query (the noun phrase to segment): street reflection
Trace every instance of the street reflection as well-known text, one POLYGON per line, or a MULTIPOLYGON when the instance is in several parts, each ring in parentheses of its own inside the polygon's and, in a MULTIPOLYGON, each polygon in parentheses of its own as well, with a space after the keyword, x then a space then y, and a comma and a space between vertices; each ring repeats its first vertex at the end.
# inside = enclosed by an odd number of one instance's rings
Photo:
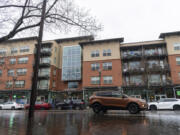
POLYGON ((179 113, 169 112, 173 114, 163 113, 149 113, 148 115, 142 114, 144 115, 130 115, 118 113, 117 114, 109 113, 105 115, 95 115, 91 112, 77 111, 55 112, 39 111, 35 112, 35 116, 33 121, 30 121, 33 123, 27 123, 27 117, 28 115, 26 111, 1 111, 0 120, 1 118, 0 127, 0 134, 5 135, 160 135, 158 134, 167 135, 179 135, 180 127, 180 117, 179 113))

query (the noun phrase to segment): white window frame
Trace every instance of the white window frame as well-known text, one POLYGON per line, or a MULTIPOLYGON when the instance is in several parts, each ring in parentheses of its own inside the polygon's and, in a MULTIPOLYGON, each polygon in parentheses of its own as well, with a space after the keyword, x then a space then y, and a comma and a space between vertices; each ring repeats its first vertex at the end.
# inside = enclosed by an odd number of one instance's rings
POLYGON ((96 77, 98 76, 94 77, 91 77, 91 84, 100 84, 100 77, 96 77))
POLYGON ((103 83, 106 84, 112 84, 113 82, 113 77, 111 76, 103 76, 103 83))
POLYGON ((16 81, 15 82, 15 87, 17 88, 21 88, 25 87, 25 80, 18 80, 16 81))
POLYGON ((20 52, 22 53, 27 52, 29 52, 30 48, 29 46, 24 46, 20 48, 20 52))
POLYGON ((101 69, 100 68, 100 64, 98 63, 92 63, 91 66, 91 70, 94 71, 101 69))
POLYGON ((180 43, 174 43, 173 46, 175 51, 180 50, 180 43))
POLYGON ((18 58, 18 64, 24 64, 28 63, 29 58, 27 57, 20 57, 22 58, 18 58))
POLYGON ((176 65, 180 65, 180 57, 176 57, 176 65))

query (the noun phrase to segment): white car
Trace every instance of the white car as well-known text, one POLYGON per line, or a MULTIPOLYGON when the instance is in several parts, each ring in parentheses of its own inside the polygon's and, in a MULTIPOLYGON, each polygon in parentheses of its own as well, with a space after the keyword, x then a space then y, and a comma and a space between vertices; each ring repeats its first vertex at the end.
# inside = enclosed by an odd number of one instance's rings
POLYGON ((170 98, 162 98, 164 99, 160 99, 160 100, 156 102, 152 102, 148 103, 148 109, 151 110, 156 110, 165 109, 176 110, 180 110, 180 99, 170 98))
POLYGON ((15 102, 7 101, 9 102, 6 102, 2 104, 0 104, 0 109, 9 109, 13 110, 18 109, 24 109, 24 105, 23 104, 19 104, 15 102))

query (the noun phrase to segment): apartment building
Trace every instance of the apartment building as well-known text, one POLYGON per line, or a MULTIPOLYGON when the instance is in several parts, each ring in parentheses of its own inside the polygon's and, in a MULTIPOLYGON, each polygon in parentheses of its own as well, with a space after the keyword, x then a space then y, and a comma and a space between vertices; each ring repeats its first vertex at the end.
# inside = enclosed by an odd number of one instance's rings
MULTIPOLYGON (((39 70, 38 79, 38 83, 37 100, 46 101, 50 101, 55 98, 60 99, 68 98, 69 96, 78 98, 82 97, 82 92, 79 91, 82 90, 81 67, 82 69, 81 63, 81 59, 82 55, 81 52, 81 48, 78 42, 83 42, 93 40, 93 36, 84 36, 78 37, 59 39, 46 41, 43 41, 41 50, 39 70)), ((3 102, 12 99, 21 102, 25 102, 29 101, 32 84, 33 72, 34 60, 34 56, 36 53, 37 37, 29 37, 27 38, 23 38, 10 40, 1 44, 0 47, 0 94, 0 98, 1 102, 3 102)))
POLYGON ((30 37, 26 38, 22 38, 18 39, 10 40, 1 44, 0 47, 0 94, 0 98, 2 101, 14 98, 25 100, 27 100, 27 96, 28 98, 30 93, 29 93, 31 89, 33 71, 34 51, 34 44, 36 43, 37 37, 30 37))
MULTIPOLYGON (((180 32, 172 32, 168 33, 160 33, 159 40, 130 43, 123 43, 123 38, 115 39, 110 39, 80 43, 83 50, 83 87, 85 91, 85 97, 89 97, 93 91, 109 89, 118 89, 131 96, 141 98, 148 100, 154 100, 158 99, 162 97, 174 97, 173 87, 180 85, 180 66, 179 68, 180 60, 180 32)), ((176 95, 178 97, 177 92, 176 95)))
MULTIPOLYGON (((168 33, 161 33, 158 40, 129 43, 124 43, 124 38, 118 38, 99 40, 94 40, 93 36, 85 36, 68 38, 43 41, 41 50, 39 71, 38 78, 39 79, 38 84, 37 100, 52 102, 52 100, 62 100, 68 98, 82 98, 87 99, 94 91, 103 90, 121 90, 128 95, 149 100, 154 100, 163 97, 172 97, 175 95, 180 98, 180 91, 179 95, 173 91, 172 87, 180 85, 180 32, 172 32, 168 33)), ((24 38, 10 40, 1 44, 0 45, 0 98, 1 102, 11 99, 27 102, 29 99, 31 90, 33 73, 34 57, 36 51, 35 47, 37 43, 37 37, 30 37, 24 38)))
POLYGON ((83 88, 85 92, 85 99, 86 97, 88 98, 92 93, 93 92, 97 90, 113 90, 119 90, 122 84, 122 76, 121 72, 122 72, 120 57, 119 45, 125 39, 121 38, 117 38, 115 39, 111 39, 99 40, 87 42, 81 42, 80 44, 83 50, 83 76, 82 74, 83 80, 83 88))

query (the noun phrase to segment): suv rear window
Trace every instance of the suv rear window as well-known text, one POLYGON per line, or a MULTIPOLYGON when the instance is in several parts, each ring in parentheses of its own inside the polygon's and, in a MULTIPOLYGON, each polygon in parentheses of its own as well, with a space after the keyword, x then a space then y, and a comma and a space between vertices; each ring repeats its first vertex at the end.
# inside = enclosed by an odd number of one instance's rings
POLYGON ((97 96, 110 97, 112 96, 112 92, 100 92, 96 93, 96 97, 97 96))

